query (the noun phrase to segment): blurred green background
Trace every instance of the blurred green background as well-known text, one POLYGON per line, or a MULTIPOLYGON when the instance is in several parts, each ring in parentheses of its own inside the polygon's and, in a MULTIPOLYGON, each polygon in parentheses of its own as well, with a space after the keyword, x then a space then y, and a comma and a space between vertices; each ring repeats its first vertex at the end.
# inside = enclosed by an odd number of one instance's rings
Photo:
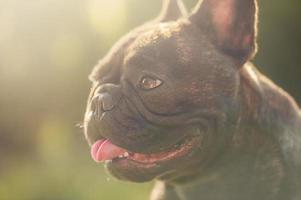
MULTIPOLYGON (((85 141, 82 132, 76 125, 81 122, 90 85, 87 77, 92 68, 118 38, 134 27, 156 16, 161 7, 161 0, 63 0, 0 0, 0 200, 97 200, 112 199, 139 200, 146 199, 153 183, 137 184, 118 182, 104 172, 103 166, 95 164, 90 157, 88 146, 85 141)), ((259 69, 294 96, 297 101, 301 103, 301 5, 300 0, 275 0, 271 1, 263 0, 259 2, 260 8, 260 19, 259 52, 255 61, 259 69)), ((197 0, 185 0, 187 6, 190 10, 197 0)))

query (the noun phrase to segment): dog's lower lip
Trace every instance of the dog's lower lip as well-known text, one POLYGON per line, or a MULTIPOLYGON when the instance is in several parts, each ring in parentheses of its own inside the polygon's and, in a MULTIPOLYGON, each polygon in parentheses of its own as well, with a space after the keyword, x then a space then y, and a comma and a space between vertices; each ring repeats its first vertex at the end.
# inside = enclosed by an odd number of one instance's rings
POLYGON ((198 141, 193 139, 196 139, 194 138, 185 138, 187 139, 183 140, 179 143, 173 146, 172 149, 162 152, 158 153, 148 154, 143 154, 135 153, 130 155, 129 159, 140 163, 143 164, 143 163, 148 164, 164 162, 178 158, 185 155, 195 146, 194 143, 198 141))
POLYGON ((111 161, 116 162, 127 159, 144 164, 149 164, 158 163, 170 160, 179 157, 186 155, 194 145, 193 144, 195 143, 194 138, 189 138, 179 144, 173 146, 171 150, 164 151, 164 152, 149 154, 134 153, 113 144, 107 139, 99 140, 94 143, 91 148, 91 154, 93 159, 97 162, 111 161))

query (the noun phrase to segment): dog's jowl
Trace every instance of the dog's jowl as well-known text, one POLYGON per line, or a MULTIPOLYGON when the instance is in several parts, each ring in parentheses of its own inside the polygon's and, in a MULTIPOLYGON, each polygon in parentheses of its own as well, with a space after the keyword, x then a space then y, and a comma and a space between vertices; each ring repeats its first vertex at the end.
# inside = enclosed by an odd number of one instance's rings
POLYGON ((137 28, 121 39, 99 63, 90 76, 93 84, 85 117, 85 135, 90 145, 93 159, 97 162, 104 162, 109 172, 117 178, 125 181, 143 182, 156 179, 156 184, 151 195, 151 200, 301 200, 301 113, 299 107, 291 97, 258 71, 250 61, 256 53, 257 17, 257 4, 255 0, 204 0, 198 3, 193 12, 188 15, 181 0, 166 0, 160 14, 156 19, 137 28))

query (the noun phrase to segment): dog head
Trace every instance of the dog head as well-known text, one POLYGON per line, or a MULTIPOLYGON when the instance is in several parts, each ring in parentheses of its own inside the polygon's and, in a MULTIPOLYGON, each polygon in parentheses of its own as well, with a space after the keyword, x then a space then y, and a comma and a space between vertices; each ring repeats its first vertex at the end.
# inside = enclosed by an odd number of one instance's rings
POLYGON ((116 178, 133 181, 146 181, 156 178, 166 179, 172 177, 182 176, 188 171, 199 169, 215 157, 226 141, 228 136, 220 131, 230 115, 234 115, 238 98, 239 82, 239 69, 255 54, 256 20, 256 0, 205 0, 197 5, 194 11, 188 17, 180 0, 171 0, 166 2, 162 12, 157 19, 134 30, 119 41, 94 69, 90 77, 93 82, 92 88, 85 117, 85 134, 87 139, 92 146, 92 156, 97 161, 106 161, 107 168, 116 178))

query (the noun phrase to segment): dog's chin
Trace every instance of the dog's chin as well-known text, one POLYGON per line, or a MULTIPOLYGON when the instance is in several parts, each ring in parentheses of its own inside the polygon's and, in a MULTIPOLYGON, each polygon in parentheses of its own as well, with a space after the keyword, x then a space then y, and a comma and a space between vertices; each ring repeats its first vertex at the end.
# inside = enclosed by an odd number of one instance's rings
POLYGON ((168 173, 178 172, 180 173, 182 168, 183 170, 193 163, 199 160, 199 155, 201 147, 202 140, 202 136, 189 136, 180 142, 169 149, 159 153, 147 154, 143 154, 139 153, 129 152, 128 156, 124 157, 118 157, 111 160, 105 162, 106 169, 114 176, 118 179, 123 180, 134 182, 142 182, 151 181, 152 179, 160 177, 168 173))

